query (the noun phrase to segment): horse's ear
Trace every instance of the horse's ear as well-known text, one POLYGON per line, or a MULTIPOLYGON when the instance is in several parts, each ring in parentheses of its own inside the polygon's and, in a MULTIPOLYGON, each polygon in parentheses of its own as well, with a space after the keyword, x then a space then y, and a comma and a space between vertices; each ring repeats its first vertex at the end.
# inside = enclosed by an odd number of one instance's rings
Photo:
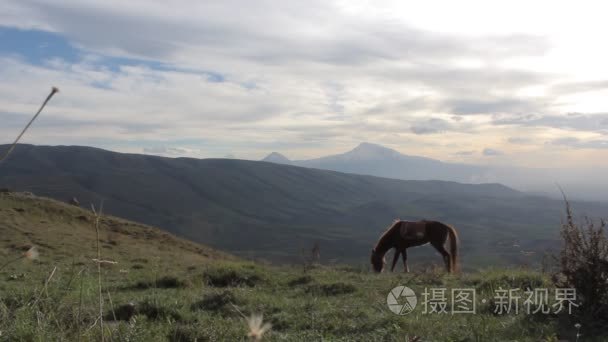
POLYGON ((372 253, 376 254, 374 253, 376 253, 376 249, 374 248, 372 248, 372 253))

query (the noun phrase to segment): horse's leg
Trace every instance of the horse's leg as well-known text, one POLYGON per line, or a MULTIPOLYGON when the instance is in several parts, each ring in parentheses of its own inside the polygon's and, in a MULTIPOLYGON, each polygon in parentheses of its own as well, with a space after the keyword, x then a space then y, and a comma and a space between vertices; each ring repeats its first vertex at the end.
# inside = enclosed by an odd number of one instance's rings
POLYGON ((437 249, 442 256, 445 263, 446 267, 448 273, 451 273, 451 256, 447 250, 445 248, 443 243, 431 243, 435 249, 437 249))
POLYGON ((402 257, 404 265, 404 270, 407 274, 409 272, 409 268, 407 262, 407 251, 405 248, 402 252, 402 257))
POLYGON ((391 272, 393 272, 396 264, 398 260, 399 254, 402 252, 397 248, 395 248, 394 256, 391 269, 391 272))

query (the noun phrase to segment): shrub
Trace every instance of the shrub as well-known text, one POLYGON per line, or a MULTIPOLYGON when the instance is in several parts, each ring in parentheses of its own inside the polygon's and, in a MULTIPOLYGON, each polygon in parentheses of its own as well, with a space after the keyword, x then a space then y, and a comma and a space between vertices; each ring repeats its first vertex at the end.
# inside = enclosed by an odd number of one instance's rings
POLYGON ((112 311, 107 312, 105 316, 105 320, 114 320, 114 316, 118 321, 127 321, 136 315, 142 315, 154 320, 166 319, 169 318, 179 322, 183 318, 177 310, 154 303, 150 301, 145 301, 142 303, 130 303, 118 306, 112 311))
POLYGON ((577 301, 581 302, 578 313, 585 321, 596 322, 605 329, 608 322, 608 238, 606 221, 602 220, 597 224, 585 217, 583 224, 576 224, 569 204, 566 200, 566 221, 562 223, 561 234, 564 244, 559 257, 560 272, 554 276, 554 280, 559 287, 575 288, 577 292, 577 301))
POLYGON ((111 310, 105 314, 105 320, 114 320, 114 316, 118 320, 129 321, 134 315, 142 315, 153 320, 165 320, 169 318, 175 321, 182 321, 182 315, 175 309, 171 308, 149 301, 143 301, 145 302, 134 304, 135 303, 130 303, 118 306, 113 311, 111 310))
POLYGON ((300 277, 299 277, 292 280, 288 282, 288 285, 291 286, 303 285, 311 283, 314 279, 310 276, 309 275, 305 275, 300 277))
POLYGON ((170 332, 167 337, 169 341, 176 342, 189 342, 206 341, 205 336, 195 327, 188 325, 176 325, 170 332))
POLYGON ((154 281, 140 281, 130 288, 138 289, 161 288, 182 288, 187 287, 187 283, 175 277, 171 276, 165 276, 154 281))
POLYGON ((105 317, 106 320, 115 320, 130 321, 133 316, 137 314, 136 304, 132 303, 121 305, 117 307, 112 311, 108 312, 105 317))
POLYGON ((482 292, 488 291, 492 292, 499 288, 508 289, 515 289, 519 288, 523 291, 531 290, 537 288, 542 288, 545 284, 545 280, 542 275, 533 272, 529 272, 522 270, 511 270, 507 273, 496 273, 488 272, 477 274, 466 280, 464 283, 475 287, 477 291, 482 292))
POLYGON ((182 317, 180 313, 176 310, 172 308, 167 307, 156 304, 149 301, 146 301, 141 304, 136 306, 137 313, 144 315, 150 319, 158 320, 170 318, 176 321, 181 321, 182 317))
POLYGON ((348 294, 352 293, 356 291, 356 287, 353 285, 340 282, 335 283, 327 284, 315 284, 308 287, 306 291, 310 293, 323 295, 328 296, 334 296, 344 294, 348 294))
POLYGON ((224 315, 230 315, 234 314, 234 310, 232 305, 241 305, 242 303, 232 292, 228 291, 222 291, 224 292, 206 295, 202 300, 196 302, 191 305, 191 310, 194 311, 203 310, 210 311, 224 315))
POLYGON ((259 283, 264 279, 253 269, 225 267, 210 268, 204 273, 203 277, 207 284, 214 287, 244 286, 252 287, 259 283))

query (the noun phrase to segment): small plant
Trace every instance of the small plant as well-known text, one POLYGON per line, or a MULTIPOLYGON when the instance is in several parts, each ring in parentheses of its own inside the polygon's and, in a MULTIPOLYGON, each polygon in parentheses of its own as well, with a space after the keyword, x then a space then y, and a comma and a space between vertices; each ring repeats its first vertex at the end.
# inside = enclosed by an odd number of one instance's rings
POLYGON ((100 328, 101 340, 103 342, 105 341, 104 329, 103 314, 103 304, 102 281, 102 275, 101 268, 102 262, 100 244, 99 245, 100 237, 100 221, 102 213, 103 207, 103 201, 100 206, 99 211, 96 211, 94 206, 92 205, 92 210, 95 216, 94 226, 96 234, 96 246, 97 258, 93 260, 97 263, 98 287, 99 309, 99 324, 100 328))
POLYGON ((301 262, 304 274, 313 268, 314 266, 319 264, 320 260, 320 247, 319 242, 315 242, 311 250, 308 252, 304 249, 301 250, 301 262))

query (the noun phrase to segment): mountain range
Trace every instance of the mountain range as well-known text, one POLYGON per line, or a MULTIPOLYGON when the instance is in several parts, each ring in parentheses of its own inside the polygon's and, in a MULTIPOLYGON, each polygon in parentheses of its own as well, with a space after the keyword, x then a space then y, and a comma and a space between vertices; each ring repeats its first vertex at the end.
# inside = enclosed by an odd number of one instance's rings
POLYGON ((274 152, 265 157, 262 161, 320 169, 390 178, 409 180, 442 180, 466 183, 477 183, 488 169, 483 167, 465 164, 447 163, 429 158, 405 155, 395 150, 371 143, 361 143, 351 151, 341 154, 306 160, 298 160, 292 161, 278 152, 274 152))
MULTIPOLYGON (((90 147, 18 145, 14 152, 0 167, 0 188, 26 191, 64 201, 76 197, 85 208, 103 203, 105 213, 163 228, 174 234, 242 256, 282 262, 296 262, 314 243, 319 243, 324 262, 368 263, 369 251, 385 228, 395 219, 436 219, 456 226, 460 234, 464 261, 471 265, 527 263, 544 251, 558 246, 560 220, 564 207, 562 201, 526 194, 499 184, 465 184, 443 181, 407 181, 247 160, 174 158, 118 153, 90 147)), ((598 217, 608 212, 608 205, 588 202, 572 202, 578 213, 598 217)), ((420 248, 411 254, 413 263, 421 260, 440 261, 431 248, 420 248)))
POLYGON ((551 168, 531 168, 511 166, 495 166, 445 162, 429 158, 407 155, 380 145, 363 142, 350 151, 340 154, 305 160, 291 160, 287 157, 277 152, 272 152, 261 161, 312 168, 406 180, 440 180, 467 183, 500 183, 533 194, 540 194, 559 199, 561 195, 558 184, 566 191, 570 198, 608 202, 608 184, 603 176, 608 170, 589 168, 584 169, 578 168, 563 169, 551 168))

